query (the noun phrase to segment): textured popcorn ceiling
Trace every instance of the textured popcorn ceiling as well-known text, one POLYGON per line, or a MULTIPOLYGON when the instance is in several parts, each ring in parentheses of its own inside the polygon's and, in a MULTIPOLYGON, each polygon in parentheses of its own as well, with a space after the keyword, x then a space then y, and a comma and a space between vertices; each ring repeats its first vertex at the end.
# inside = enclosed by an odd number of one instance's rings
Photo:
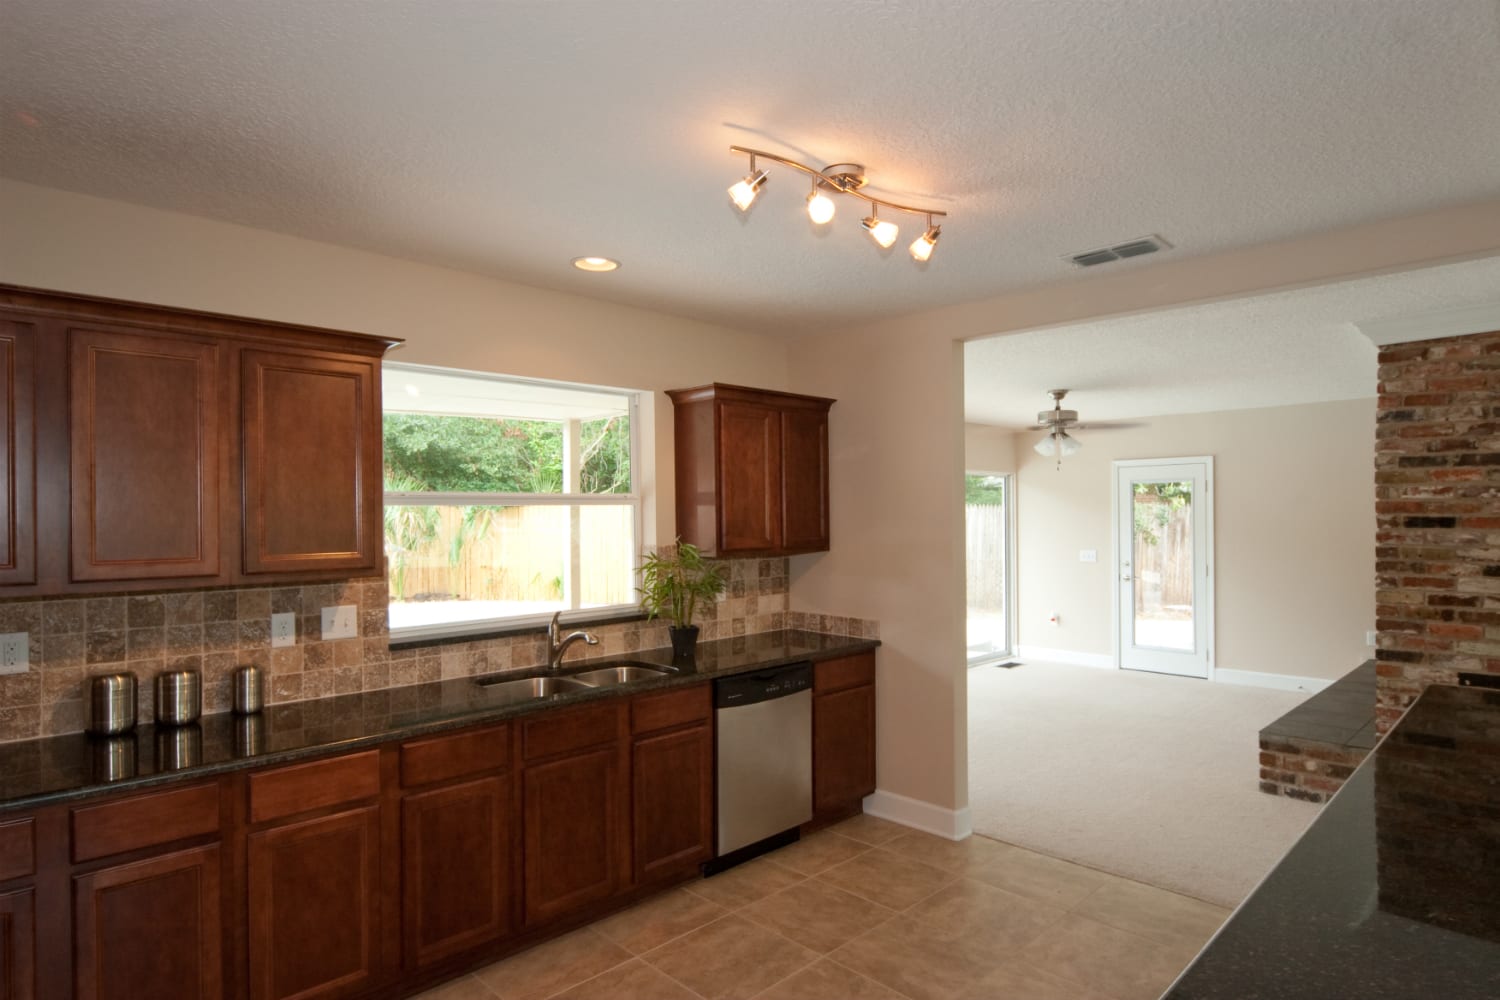
POLYGON ((6 0, 0 7, 0 174, 24 181, 162 207, 756 329, 793 333, 1082 277, 1060 256, 1156 232, 1193 256, 1500 194, 1500 5, 1493 0, 923 0, 916 2, 769 0, 469 2, 458 0, 6 0), (806 181, 781 168, 747 218, 733 212, 723 190, 746 169, 728 145, 741 142, 817 161, 863 161, 874 191, 951 211, 937 255, 924 271, 905 255, 919 220, 907 219, 895 250, 882 255, 858 229, 859 205, 844 199, 829 231, 815 235, 802 212, 806 181), (609 276, 575 273, 568 260, 587 253, 619 257, 624 267, 609 276))
POLYGON ((1052 407, 1048 388, 1071 388, 1064 405, 1078 411, 1083 422, 1369 398, 1376 396, 1377 347, 1357 327, 1370 322, 1441 315, 1457 307, 1500 304, 1500 258, 1490 258, 1291 291, 973 341, 965 344, 965 412, 969 422, 1017 428, 1032 424, 1038 411, 1052 407))

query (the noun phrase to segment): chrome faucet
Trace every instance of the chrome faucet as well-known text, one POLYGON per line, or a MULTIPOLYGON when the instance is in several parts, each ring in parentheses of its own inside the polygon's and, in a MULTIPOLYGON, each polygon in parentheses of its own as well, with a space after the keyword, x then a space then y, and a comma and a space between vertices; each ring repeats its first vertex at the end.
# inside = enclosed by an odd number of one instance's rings
POLYGON ((598 644, 599 640, 595 635, 583 630, 578 630, 560 638, 560 610, 552 618, 548 628, 548 669, 555 672, 560 669, 563 657, 569 647, 576 641, 583 641, 586 645, 593 646, 598 644))

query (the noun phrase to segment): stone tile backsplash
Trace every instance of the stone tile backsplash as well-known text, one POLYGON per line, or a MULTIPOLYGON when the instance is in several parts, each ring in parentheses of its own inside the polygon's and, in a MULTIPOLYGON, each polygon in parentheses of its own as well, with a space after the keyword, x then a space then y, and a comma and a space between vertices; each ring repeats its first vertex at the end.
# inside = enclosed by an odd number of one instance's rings
MULTIPOLYGON (((545 660, 545 636, 539 633, 391 650, 386 611, 388 596, 385 580, 367 579, 301 586, 232 588, 114 596, 0 601, 0 632, 29 632, 32 668, 24 674, 0 676, 0 743, 81 731, 85 722, 83 700, 88 676, 131 669, 139 677, 139 722, 152 721, 151 678, 165 670, 194 669, 202 672, 205 714, 229 710, 231 674, 238 665, 256 664, 266 673, 267 702, 290 702, 536 666, 545 660), (358 637, 324 642, 320 637, 322 607, 345 604, 357 606, 358 637), (270 647, 270 614, 290 611, 298 615, 297 642, 290 647, 270 647)), ((703 639, 711 640, 784 628, 876 637, 874 622, 788 610, 787 559, 730 559, 727 592, 700 621, 703 639)), ((668 645, 667 626, 660 620, 623 622, 591 628, 601 639, 599 647, 573 646, 567 658, 616 654, 668 645)))

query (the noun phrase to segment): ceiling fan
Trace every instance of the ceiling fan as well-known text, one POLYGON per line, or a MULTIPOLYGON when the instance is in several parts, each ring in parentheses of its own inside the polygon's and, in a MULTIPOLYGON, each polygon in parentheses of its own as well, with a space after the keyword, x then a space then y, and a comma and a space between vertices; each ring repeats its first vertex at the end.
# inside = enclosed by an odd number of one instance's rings
POLYGON ((1077 410, 1062 409, 1061 403, 1070 390, 1066 389, 1053 389, 1048 391, 1054 401, 1053 409, 1040 411, 1037 416, 1037 423, 1027 429, 1049 431, 1047 435, 1034 445, 1034 450, 1040 455, 1051 457, 1056 455, 1060 469, 1061 457, 1075 455, 1083 445, 1068 433, 1068 430, 1124 428, 1139 426, 1129 423, 1084 424, 1079 422, 1077 410))

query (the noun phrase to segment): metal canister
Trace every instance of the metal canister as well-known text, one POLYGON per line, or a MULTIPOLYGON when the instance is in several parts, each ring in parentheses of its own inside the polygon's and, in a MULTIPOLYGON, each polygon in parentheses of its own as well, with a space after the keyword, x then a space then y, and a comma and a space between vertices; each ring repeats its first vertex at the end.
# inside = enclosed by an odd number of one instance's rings
POLYGON ((241 716, 257 713, 263 708, 263 677, 261 669, 253 664, 237 668, 233 673, 233 711, 241 716))
POLYGON ((135 727, 137 714, 137 676, 130 671, 112 674, 93 676, 89 683, 89 719, 87 728, 90 733, 103 736, 113 736, 128 732, 135 727))
POLYGON ((155 679, 155 698, 156 720, 159 725, 186 725, 197 721, 201 714, 202 699, 201 694, 201 677, 197 670, 178 670, 158 674, 155 679))

